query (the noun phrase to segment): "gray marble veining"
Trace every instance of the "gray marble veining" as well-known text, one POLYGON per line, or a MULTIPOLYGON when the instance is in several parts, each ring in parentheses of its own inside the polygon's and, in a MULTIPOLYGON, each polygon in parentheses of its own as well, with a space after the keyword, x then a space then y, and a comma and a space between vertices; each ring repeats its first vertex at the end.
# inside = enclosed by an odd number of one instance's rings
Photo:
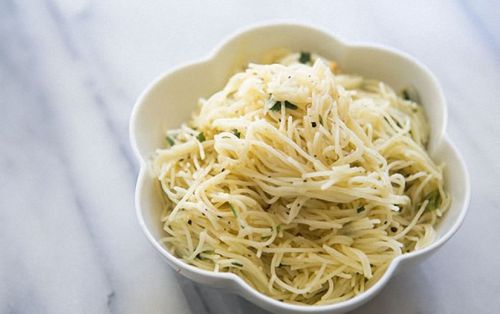
POLYGON ((383 43, 407 51, 429 66, 441 82, 449 103, 448 132, 466 159, 472 179, 473 195, 469 215, 457 235, 434 256, 414 269, 400 273, 374 301, 359 309, 356 313, 495 313, 500 306, 499 241, 500 202, 497 180, 500 175, 500 96, 500 30, 498 1, 423 1, 411 5, 389 1, 368 2, 322 1, 160 1, 123 1, 61 0, 27 1, 2 0, 0 4, 0 244, 0 313, 263 313, 260 309, 235 295, 197 284, 175 274, 160 258, 142 235, 135 218, 133 194, 137 166, 128 143, 128 118, 135 99, 147 83, 160 73, 178 63, 205 56, 219 41, 237 28, 262 20, 286 19, 319 25, 345 38, 383 43))

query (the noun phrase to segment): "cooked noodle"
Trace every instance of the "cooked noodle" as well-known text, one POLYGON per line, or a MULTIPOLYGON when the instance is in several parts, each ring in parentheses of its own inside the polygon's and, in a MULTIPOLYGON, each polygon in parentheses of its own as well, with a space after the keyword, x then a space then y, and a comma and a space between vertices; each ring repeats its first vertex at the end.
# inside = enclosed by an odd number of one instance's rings
POLYGON ((351 298, 372 286, 382 275, 391 261, 397 256, 426 246, 435 239, 434 227, 449 205, 450 200, 443 186, 442 166, 437 166, 430 158, 425 147, 429 134, 423 110, 419 104, 399 96, 383 82, 339 73, 334 63, 315 55, 292 53, 274 60, 272 65, 250 64, 246 70, 233 76, 224 88, 207 99, 200 100, 200 108, 189 123, 167 132, 168 148, 157 150, 152 167, 161 184, 165 198, 163 221, 166 235, 163 241, 172 253, 186 262, 206 270, 235 273, 262 293, 284 302, 302 304, 330 304, 351 298))

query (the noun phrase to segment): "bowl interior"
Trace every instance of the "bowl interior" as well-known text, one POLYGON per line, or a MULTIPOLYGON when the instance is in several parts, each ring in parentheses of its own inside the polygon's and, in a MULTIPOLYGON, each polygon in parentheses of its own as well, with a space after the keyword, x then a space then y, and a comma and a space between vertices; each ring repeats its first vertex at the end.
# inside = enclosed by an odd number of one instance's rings
MULTIPOLYGON (((231 39, 218 49, 213 57, 209 60, 191 64, 168 73, 153 83, 143 95, 136 106, 136 110, 131 121, 132 141, 144 164, 149 160, 156 149, 165 146, 165 133, 167 129, 176 128, 189 119, 200 97, 207 97, 224 86, 229 77, 248 63, 260 60, 262 54, 274 48, 287 48, 293 51, 309 51, 318 53, 337 62, 345 73, 355 73, 385 81, 397 91, 408 86, 414 86, 419 93, 421 102, 425 108, 432 132, 430 146, 431 153, 437 162, 445 162, 447 166, 445 172, 447 187, 453 198, 452 206, 438 228, 438 235, 442 236, 453 228, 462 213, 466 197, 466 173, 460 158, 451 144, 443 137, 446 120, 446 108, 440 90, 433 76, 423 67, 410 58, 392 50, 374 46, 356 45, 347 45, 318 30, 303 26, 281 25, 254 28, 231 39)), ((161 206, 161 191, 157 182, 145 169, 143 165, 138 187, 138 206, 146 228, 157 241, 163 236, 160 220, 161 206)))

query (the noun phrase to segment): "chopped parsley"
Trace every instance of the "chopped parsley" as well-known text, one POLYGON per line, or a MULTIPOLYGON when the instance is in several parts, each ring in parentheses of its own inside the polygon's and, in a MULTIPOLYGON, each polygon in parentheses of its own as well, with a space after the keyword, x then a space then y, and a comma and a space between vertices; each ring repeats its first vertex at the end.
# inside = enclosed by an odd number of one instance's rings
POLYGON ((232 265, 240 267, 244 267, 242 266, 244 265, 238 262, 231 262, 232 265))
POLYGON ((166 140, 169 145, 170 146, 174 146, 175 144, 175 142, 173 138, 169 136, 166 136, 166 140))
POLYGON ((279 111, 281 108, 281 102, 277 101, 279 102, 275 102, 273 106, 268 110, 272 111, 279 111))
POLYGON ((240 138, 240 134, 241 135, 239 131, 237 129, 233 129, 232 133, 238 138, 240 138))
POLYGON ((279 101, 275 102, 273 106, 268 110, 273 111, 280 111, 282 106, 283 106, 284 104, 285 108, 294 110, 298 108, 297 105, 294 104, 286 100, 284 101, 279 101))
POLYGON ((405 88, 402 92, 403 98, 406 100, 411 100, 411 98, 409 93, 405 88))
POLYGON ((285 108, 292 109, 294 110, 298 108, 296 105, 286 100, 285 101, 285 108))
POLYGON ((436 209, 439 207, 441 198, 438 190, 435 190, 426 195, 425 199, 429 202, 426 209, 427 210, 431 211, 436 209))
POLYGON ((236 210, 231 203, 230 206, 232 212, 235 217, 238 217, 238 214, 236 210))
POLYGON ((311 121, 311 125, 314 129, 317 125, 317 123, 313 121, 312 123, 311 121))
POLYGON ((357 209, 357 213, 360 213, 364 211, 366 209, 364 208, 366 207, 362 206, 358 208, 357 209))
POLYGON ((414 87, 410 86, 411 87, 406 88, 401 91, 401 97, 405 100, 414 102, 418 103, 419 101, 419 96, 418 92, 414 87))
POLYGON ((299 62, 305 64, 311 61, 311 54, 308 52, 300 52, 299 62))
POLYGON ((199 142, 204 142, 206 140, 205 136, 203 132, 201 132, 196 136, 198 137, 196 137, 199 142))

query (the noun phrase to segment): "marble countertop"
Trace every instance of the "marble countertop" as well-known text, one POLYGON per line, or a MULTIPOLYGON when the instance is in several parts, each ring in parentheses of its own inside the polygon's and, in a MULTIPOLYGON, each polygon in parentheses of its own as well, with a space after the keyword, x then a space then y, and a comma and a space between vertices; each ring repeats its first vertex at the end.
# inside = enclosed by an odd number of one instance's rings
POLYGON ((0 313, 263 313, 260 309, 239 297, 197 284, 176 275, 158 255, 142 234, 135 217, 133 194, 138 166, 132 155, 128 140, 128 119, 134 101, 146 84, 163 71, 179 63, 204 56, 224 37, 235 29, 259 21, 284 18, 317 25, 348 39, 377 42, 396 47, 413 55, 429 66, 441 82, 449 104, 448 132, 465 157, 472 179, 472 200, 469 213, 462 228, 441 250, 416 268, 405 271, 395 277, 376 299, 359 309, 355 313, 498 313, 500 306, 500 194, 497 190, 500 165, 500 1, 421 1, 411 6, 398 1, 363 2, 289 1, 135 1, 57 0, 25 1, 3 0, 0 5, 0 208, 0 313))

